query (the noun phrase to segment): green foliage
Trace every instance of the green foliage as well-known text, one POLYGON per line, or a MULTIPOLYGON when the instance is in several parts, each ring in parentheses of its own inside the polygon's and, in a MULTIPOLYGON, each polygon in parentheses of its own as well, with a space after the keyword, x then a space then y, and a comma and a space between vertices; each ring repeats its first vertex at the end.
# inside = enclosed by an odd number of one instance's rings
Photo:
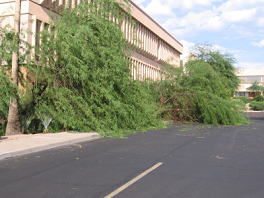
POLYGON ((264 101, 264 97, 261 95, 255 95, 254 98, 255 101, 259 102, 264 101))
POLYGON ((127 0, 118 2, 106 0, 94 0, 92 5, 86 0, 74 9, 65 9, 60 17, 53 16, 48 28, 44 28, 37 36, 41 41, 41 45, 37 45, 34 50, 36 54, 34 59, 27 54, 31 49, 25 43, 19 64, 29 73, 25 76, 20 72, 20 83, 23 88, 23 92, 10 83, 8 73, 10 69, 10 60, 9 56, 12 50, 16 50, 12 44, 12 40, 8 40, 8 35, 12 34, 12 29, 2 28, 0 32, 1 44, 4 50, 0 51, 0 59, 6 63, 1 66, 0 91, 2 98, 0 102, 1 115, 7 116, 8 105, 10 96, 19 94, 19 113, 25 129, 29 133, 38 133, 48 128, 37 116, 40 111, 52 115, 52 121, 49 126, 49 131, 54 132, 64 130, 75 130, 83 132, 97 131, 101 136, 116 137, 124 137, 125 134, 159 128, 166 126, 157 118, 168 120, 188 120, 210 124, 240 124, 248 123, 241 111, 245 108, 244 103, 230 99, 230 94, 237 86, 237 79, 233 75, 233 57, 210 50, 206 56, 203 50, 202 57, 198 54, 194 60, 188 62, 184 68, 176 68, 170 65, 165 65, 162 79, 158 81, 148 80, 141 82, 133 79, 131 75, 132 61, 130 61, 131 47, 126 40, 120 27, 124 19, 132 20, 130 14, 127 0), (27 57, 31 57, 30 63, 25 61, 27 57), (121 12, 120 7, 124 10, 128 12, 121 12))
POLYGON ((10 99, 11 94, 12 95, 14 96, 16 92, 15 89, 17 88, 10 82, 9 78, 10 78, 9 72, 11 68, 11 58, 12 50, 15 48, 13 44, 13 30, 10 25, 2 26, 3 21, 4 23, 5 17, 1 17, 0 20, 0 72, 0 117, 7 118, 10 99))
POLYGON ((156 92, 151 94, 156 97, 156 100, 159 104, 158 117, 165 119, 172 119, 180 121, 187 120, 209 124, 235 125, 248 123, 242 110, 245 110, 245 104, 240 101, 231 100, 230 93, 230 89, 226 84, 226 78, 209 63, 202 60, 191 60, 185 64, 185 68, 176 68, 169 66, 164 67, 165 72, 163 80, 159 81, 153 83, 153 87, 156 92))
POLYGON ((228 53, 222 53, 218 50, 215 50, 212 45, 206 44, 204 45, 196 45, 192 50, 192 52, 190 58, 196 60, 198 59, 211 65, 214 70, 222 77, 225 79, 223 82, 225 84, 226 88, 230 95, 234 94, 236 89, 238 88, 240 83, 240 79, 236 76, 235 71, 236 70, 235 66, 236 60, 232 54, 228 53))
POLYGON ((259 83, 260 82, 254 81, 256 82, 253 82, 251 86, 246 89, 253 92, 263 92, 264 90, 264 86, 259 83))
POLYGON ((0 67, 0 117, 2 117, 5 119, 7 119, 8 113, 9 108, 10 96, 14 96, 16 93, 16 87, 14 84, 10 83, 9 77, 0 67))
MULTIPOLYGON (((9 24, 3 25, 5 21, 10 14, 11 8, 5 11, 7 12, 2 13, 2 17, 0 19, 0 116, 7 120, 10 98, 11 96, 14 97, 17 95, 21 95, 22 98, 22 93, 20 89, 10 81, 11 73, 12 52, 19 51, 19 64, 23 66, 26 62, 31 49, 27 42, 24 41, 26 31, 22 30, 19 35, 22 39, 19 46, 16 45, 14 41, 14 30, 9 24)), ((26 81, 23 73, 19 69, 19 76, 18 76, 21 87, 26 86, 26 81)))
POLYGON ((256 111, 260 111, 264 110, 264 102, 262 102, 252 101, 250 104, 251 109, 256 111))
POLYGON ((0 137, 5 135, 6 128, 6 124, 0 124, 0 137))
POLYGON ((140 82, 132 80, 130 72, 131 62, 129 61, 130 55, 130 48, 120 27, 125 17, 131 19, 130 15, 120 11, 120 6, 127 10, 130 8, 125 7, 126 0, 121 5, 115 1, 103 0, 96 0, 93 4, 89 4, 87 0, 81 4, 70 12, 66 10, 62 13, 62 17, 58 19, 54 19, 50 24, 50 31, 46 30, 42 31, 39 36, 43 43, 35 49, 38 56, 34 63, 33 73, 37 74, 35 77, 37 82, 33 86, 32 94, 34 95, 37 108, 49 113, 53 115, 53 119, 62 124, 64 128, 82 131, 97 131, 103 136, 119 137, 123 134, 164 126, 162 123, 152 116, 155 110, 151 109, 140 82), (110 21, 109 18, 114 18, 116 22, 110 21))
POLYGON ((252 100, 253 99, 247 98, 244 96, 237 96, 239 97, 236 96, 232 98, 236 100, 240 100, 243 101, 246 105, 246 103, 250 103, 252 100))

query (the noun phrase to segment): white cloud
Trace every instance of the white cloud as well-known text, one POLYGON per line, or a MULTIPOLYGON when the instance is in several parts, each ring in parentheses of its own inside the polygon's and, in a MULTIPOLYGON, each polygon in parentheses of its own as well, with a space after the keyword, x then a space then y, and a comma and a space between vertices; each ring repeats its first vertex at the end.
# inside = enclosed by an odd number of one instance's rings
POLYGON ((159 2, 163 0, 152 0, 150 4, 148 4, 148 5, 145 9, 148 14, 153 15, 172 15, 172 11, 171 13, 172 7, 167 3, 161 2, 163 3, 159 2))
POLYGON ((224 47, 218 45, 214 45, 213 48, 215 50, 223 51, 227 51, 228 49, 224 47))
MULTIPOLYGON (((192 33, 194 36, 195 32, 193 32, 193 29, 189 27, 184 27, 186 28, 178 29, 178 28, 171 31, 170 32, 177 38, 187 36, 185 35, 191 36, 192 33)), ((166 27, 165 25, 164 27, 166 27)))
POLYGON ((220 0, 185 0, 180 2, 182 2, 182 7, 185 8, 190 9, 197 5, 201 5, 205 6, 212 5, 211 2, 222 1, 220 0))
POLYGON ((180 41, 183 45, 183 54, 181 55, 181 59, 184 59, 188 56, 191 49, 191 48, 195 46, 195 43, 189 42, 184 40, 180 40, 180 41))
POLYGON ((205 23, 207 24, 204 24, 203 29, 206 30, 220 30, 224 27, 224 23, 222 22, 218 16, 215 16, 211 18, 205 23))
POLYGON ((178 25, 181 26, 190 26, 195 27, 199 29, 204 29, 206 27, 210 26, 210 21, 214 18, 216 14, 211 11, 212 10, 207 10, 207 11, 199 13, 190 12, 184 17, 179 21, 178 25))
MULTIPOLYGON (((183 9, 187 9, 189 10, 197 7, 198 6, 212 6, 212 2, 223 1, 221 0, 185 0, 181 1, 169 0, 152 0, 147 6, 145 9, 149 15, 172 15, 172 9, 176 9, 178 8, 183 9)), ((143 2, 146 0, 138 0, 135 2, 143 2)))
POLYGON ((179 37, 186 35, 191 36, 189 35, 194 35, 199 31, 203 30, 204 31, 219 30, 223 29, 224 25, 225 25, 220 19, 217 15, 217 14, 210 10, 205 11, 200 13, 190 12, 185 16, 181 18, 173 18, 175 19, 169 18, 163 25, 164 27, 168 29, 176 36, 181 36, 179 37))
POLYGON ((139 5, 147 0, 132 0, 139 5))
POLYGON ((264 39, 259 42, 260 43, 255 42, 251 42, 252 45, 259 47, 264 47, 264 39))
POLYGON ((228 0, 215 9, 218 11, 224 12, 237 10, 246 9, 255 8, 262 4, 263 6, 264 0, 228 0))
POLYGON ((256 12, 256 8, 252 9, 246 10, 242 10, 230 11, 222 13, 221 18, 222 19, 227 22, 234 22, 247 21, 251 19, 252 19, 256 12))
POLYGON ((254 62, 240 62, 235 66, 239 69, 263 69, 264 67, 264 63, 254 62))
MULTIPOLYGON (((163 21, 162 25, 176 36, 182 38, 185 36, 195 36, 200 31, 216 31, 229 30, 230 34, 247 35, 253 36, 257 34, 243 25, 243 30, 231 28, 235 25, 250 21, 261 26, 264 26, 264 18, 257 17, 262 13, 261 7, 264 7, 264 0, 194 0, 186 0, 182 1, 168 0, 152 0, 145 9, 147 13, 153 16, 158 16, 157 21, 163 21), (219 5, 214 2, 223 2, 219 5)), ((144 1, 142 0, 136 0, 139 1, 144 1)))

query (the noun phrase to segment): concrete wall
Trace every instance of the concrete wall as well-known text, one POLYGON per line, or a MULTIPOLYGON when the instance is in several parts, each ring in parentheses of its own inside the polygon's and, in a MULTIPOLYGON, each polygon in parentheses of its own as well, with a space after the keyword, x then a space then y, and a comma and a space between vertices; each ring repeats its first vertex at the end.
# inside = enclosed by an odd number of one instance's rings
MULTIPOLYGON (((143 10, 138 5, 132 1, 130 1, 131 7, 131 14, 136 23, 135 28, 133 28, 131 21, 125 20, 124 21, 121 28, 122 28, 129 43, 134 47, 135 51, 132 57, 136 70, 132 68, 132 74, 139 74, 139 78, 142 79, 149 77, 153 79, 158 79, 160 75, 160 66, 166 62, 168 62, 176 66, 180 66, 180 56, 183 52, 183 45, 143 10), (142 42, 136 42, 132 39, 132 35, 136 35, 136 38, 142 42)), ((25 25, 21 25, 21 28, 30 29, 33 33, 33 35, 26 35, 26 39, 31 45, 39 44, 39 42, 34 35, 44 28, 44 24, 49 22, 50 10, 52 8, 58 11, 59 6, 64 5, 69 1, 70 1, 70 7, 75 7, 82 1, 80 0, 22 0, 21 5, 21 22, 25 25)), ((0 0, 0 15, 4 11, 11 7, 14 7, 14 0, 0 0)), ((4 22, 13 25, 14 21, 12 15, 4 22)), ((9 15, 13 14, 14 10, 10 10, 9 15)))

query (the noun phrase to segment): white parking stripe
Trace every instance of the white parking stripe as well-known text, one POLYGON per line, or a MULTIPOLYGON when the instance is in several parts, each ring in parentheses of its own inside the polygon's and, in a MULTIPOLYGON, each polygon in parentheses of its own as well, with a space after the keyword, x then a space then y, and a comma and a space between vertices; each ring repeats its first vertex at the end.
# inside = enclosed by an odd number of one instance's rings
POLYGON ((161 165, 164 163, 160 162, 158 163, 142 173, 136 177, 120 187, 108 195, 103 198, 111 198, 113 197, 131 185, 149 173, 160 166, 161 165))

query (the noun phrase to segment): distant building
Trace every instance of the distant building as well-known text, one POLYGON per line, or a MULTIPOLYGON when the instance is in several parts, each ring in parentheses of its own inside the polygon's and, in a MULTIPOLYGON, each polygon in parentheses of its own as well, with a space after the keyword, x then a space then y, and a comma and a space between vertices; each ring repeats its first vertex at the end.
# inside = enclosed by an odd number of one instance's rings
POLYGON ((246 89, 251 86, 253 82, 257 81, 258 82, 261 84, 264 84, 264 69, 253 69, 251 70, 238 70, 236 74, 241 80, 241 83, 239 88, 236 93, 236 96, 244 96, 248 98, 252 98, 257 94, 254 92, 252 92, 246 89))
MULTIPOLYGON (((141 80, 147 78, 158 79, 160 75, 160 69, 161 65, 168 60, 173 60, 170 63, 176 66, 180 66, 180 56, 183 52, 183 45, 166 30, 135 3, 130 0, 131 8, 131 15, 136 22, 135 31, 132 27, 132 21, 124 20, 122 28, 129 43, 133 46, 135 44, 131 38, 133 32, 141 42, 139 49, 132 54, 132 59, 138 70, 132 69, 132 74, 138 74, 141 80)), ((21 3, 21 23, 25 23, 20 27, 31 30, 34 34, 32 35, 28 34, 25 39, 32 45, 38 45, 40 42, 35 35, 49 24, 50 16, 50 12, 57 14, 60 13, 56 11, 59 6, 64 6, 69 3, 71 9, 79 4, 82 0, 23 0, 21 3)), ((15 0, 0 0, 0 14, 11 6, 15 6, 15 0)), ((9 16, 5 22, 13 26, 14 22, 13 17, 9 16)))

